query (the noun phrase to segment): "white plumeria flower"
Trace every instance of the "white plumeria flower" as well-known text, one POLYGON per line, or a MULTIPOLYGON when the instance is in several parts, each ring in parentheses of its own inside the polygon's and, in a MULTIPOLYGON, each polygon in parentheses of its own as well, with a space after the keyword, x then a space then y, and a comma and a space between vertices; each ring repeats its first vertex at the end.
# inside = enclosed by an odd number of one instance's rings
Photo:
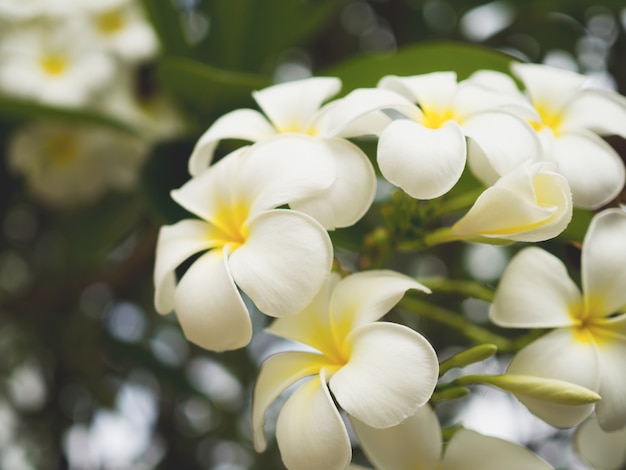
POLYGON ((0 92, 34 99, 56 105, 77 106, 84 105, 94 94, 108 84, 115 70, 114 60, 96 46, 90 41, 82 23, 77 21, 60 23, 54 22, 38 23, 15 29, 10 36, 6 37, 0 47, 0 92))
POLYGON ((125 61, 132 63, 148 60, 156 56, 159 46, 156 34, 152 26, 147 20, 139 2, 135 0, 83 0, 83 6, 89 18, 96 41, 102 45, 106 50, 110 51, 125 61))
MULTIPOLYGON (((527 96, 522 95, 511 78, 507 75, 491 71, 477 73, 470 79, 475 83, 526 99, 535 110, 534 116, 524 115, 530 122, 538 134, 542 143, 544 160, 552 160, 558 163, 560 172, 567 178, 572 189, 574 206, 593 209, 600 207, 615 198, 622 190, 626 181, 626 173, 623 162, 615 150, 600 137, 611 135, 626 137, 626 98, 610 90, 587 88, 588 78, 570 71, 561 70, 544 65, 516 63, 512 65, 512 71, 525 86, 527 96)), ((489 184, 493 181, 494 174, 502 174, 493 161, 491 168, 483 162, 477 162, 472 168, 478 177, 489 184)))
POLYGON ((494 154, 502 157, 499 162, 503 169, 509 170, 525 160, 536 158, 540 145, 530 126, 522 119, 501 107, 505 105, 520 106, 520 100, 512 99, 509 95, 493 92, 467 82, 457 83, 455 72, 438 72, 408 77, 386 76, 380 81, 376 90, 357 90, 345 98, 360 113, 385 109, 396 109, 408 119, 395 119, 380 133, 377 158, 383 176, 413 197, 419 199, 430 199, 443 195, 454 186, 464 171, 467 155, 478 151, 491 159, 494 154))
POLYGON ((557 236, 565 229, 572 217, 571 193, 566 179, 554 169, 555 165, 547 162, 532 163, 527 161, 503 176, 481 194, 465 216, 460 219, 451 229, 452 234, 462 239, 477 237, 484 237, 488 239, 498 239, 533 242, 546 240, 557 236))
POLYGON ((341 280, 335 274, 326 284, 310 305, 297 315, 275 321, 269 329, 271 333, 309 345, 319 352, 293 351, 271 356, 261 367, 253 397, 253 422, 255 449, 262 451, 267 447, 263 431, 264 416, 269 405, 287 388, 301 379, 306 378, 286 401, 279 415, 276 427, 276 437, 283 461, 289 469, 307 470, 328 469, 345 469, 351 459, 351 446, 347 431, 334 401, 349 415, 377 428, 393 426, 414 413, 417 408, 428 401, 434 389, 438 374, 438 362, 433 348, 422 335, 403 325, 377 321, 391 309, 409 289, 428 290, 423 286, 405 275, 389 271, 369 271, 351 275, 341 280))
MULTIPOLYGON (((568 276, 566 266, 552 254, 535 247, 526 248, 516 255, 507 268, 498 287, 490 313, 492 321, 500 326, 519 328, 554 328, 554 330, 529 345, 516 354, 508 368, 508 372, 563 380, 583 386, 598 393, 602 398, 595 406, 600 426, 608 432, 626 426, 626 371, 624 364, 626 352, 626 213, 618 208, 601 212, 593 218, 583 243, 581 264, 582 293, 568 276)), ((550 424, 560 427, 572 426, 581 422, 591 411, 593 405, 569 406, 552 405, 537 399, 518 397, 534 414, 550 424)))
POLYGON ((308 215, 292 210, 276 208, 300 198, 307 197, 331 185, 335 174, 331 163, 306 150, 295 156, 290 153, 292 143, 285 140, 273 140, 240 149, 227 156, 171 194, 182 207, 201 218, 183 220, 173 225, 162 227, 157 244, 156 259, 154 274, 156 311, 163 314, 175 311, 187 339, 207 349, 219 351, 245 347, 251 339, 252 327, 248 311, 237 288, 242 290, 263 313, 280 318, 298 312, 310 302, 329 274, 332 262, 332 246, 327 233, 321 225, 308 215), (177 282, 175 270, 190 257, 201 253, 177 282))
POLYGON ((553 467, 525 448, 501 439, 483 435, 471 430, 463 429, 457 431, 447 445, 443 457, 442 450, 441 427, 436 414, 428 405, 418 408, 416 413, 396 426, 384 429, 373 428, 353 418, 352 423, 365 454, 377 470, 519 470, 549 470, 553 467))
POLYGON ((611 432, 607 432, 602 429, 599 424, 596 415, 592 415, 590 418, 580 425, 575 434, 574 438, 575 448, 579 456, 596 470, 623 470, 626 466, 626 427, 616 431, 611 432))
POLYGON ((135 185, 139 171, 148 151, 146 144, 136 137, 99 127, 94 127, 58 122, 41 122, 27 125, 19 129, 11 139, 8 150, 9 169, 24 177, 29 190, 45 204, 60 207, 66 207, 89 203, 101 196, 107 189, 126 190, 130 189, 135 185))
MULTIPOLYGON (((328 229, 353 225, 361 218, 370 206, 374 198, 376 187, 375 173, 369 160, 364 152, 345 138, 360 134, 359 120, 342 122, 343 113, 331 119, 338 102, 333 102, 322 106, 323 102, 338 92, 341 86, 340 80, 333 77, 315 77, 276 85, 252 93, 263 113, 250 109, 239 109, 223 115, 201 136, 189 160, 189 171, 192 176, 204 170, 212 160, 214 151, 219 141, 223 139, 238 139, 256 142, 278 135, 288 136, 293 145, 292 154, 297 154, 314 139, 320 156, 331 156, 336 160, 337 176, 336 183, 326 191, 307 201, 303 201, 292 207, 313 216, 328 229)), ((374 127, 375 117, 368 119, 368 128, 374 127)))
POLYGON ((20 22, 45 17, 59 18, 74 14, 77 7, 78 7, 77 0, 0 0, 0 19, 5 19, 11 22, 20 22))

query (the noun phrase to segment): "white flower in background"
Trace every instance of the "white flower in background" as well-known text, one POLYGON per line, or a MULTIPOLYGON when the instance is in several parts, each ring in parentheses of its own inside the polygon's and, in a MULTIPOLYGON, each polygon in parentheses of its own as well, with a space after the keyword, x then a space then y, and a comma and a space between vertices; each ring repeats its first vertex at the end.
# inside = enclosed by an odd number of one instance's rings
MULTIPOLYGON (((323 102, 339 91, 341 84, 339 79, 331 77, 314 77, 306 79, 275 85, 253 93, 254 98, 264 113, 250 109, 239 109, 223 115, 200 138, 189 160, 189 172, 195 176, 209 165, 218 142, 223 139, 239 139, 257 142, 278 135, 289 136, 289 141, 293 143, 292 154, 297 155, 303 147, 315 141, 316 150, 322 157, 329 156, 335 159, 337 171, 336 183, 327 190, 306 201, 302 201, 291 207, 312 216, 328 229, 353 225, 364 215, 374 199, 376 185, 375 174, 370 162, 362 150, 345 138, 360 133, 358 120, 342 122, 331 118, 339 102, 335 101, 322 106, 323 102)), ((372 127, 371 122, 377 118, 369 118, 367 127, 372 127)))
MULTIPOLYGON (((566 267, 558 258, 544 250, 534 247, 526 248, 515 256, 505 271, 495 295, 490 314, 493 322, 503 327, 526 328, 554 328, 549 332, 517 353, 507 369, 507 373, 531 375, 568 381, 597 392, 602 398, 595 406, 600 426, 609 432, 626 426, 626 371, 624 364, 626 353, 626 213, 618 208, 601 212, 593 218, 583 243, 581 264, 582 293, 568 276, 566 267)), ((551 405, 538 399, 520 397, 521 401, 536 415, 550 424, 560 427, 572 426, 581 422, 592 410, 592 405, 576 406, 551 405)))
POLYGON ((61 18, 75 13, 76 9, 79 5, 78 0, 0 0, 0 18, 12 23, 32 20, 40 18, 61 18))
POLYGON ((602 429, 599 424, 596 415, 592 415, 590 418, 580 425, 575 434, 574 438, 575 448, 579 456, 596 470, 621 470, 625 468, 626 464, 626 427, 616 431, 611 432, 607 432, 602 429))
MULTIPOLYGON (((574 206, 593 209, 600 207, 615 198, 623 188, 626 181, 626 174, 623 161, 614 149, 599 136, 618 135, 626 138, 626 98, 613 91, 586 87, 587 77, 572 72, 536 64, 512 64, 512 71, 524 85, 527 96, 522 95, 511 78, 507 75, 492 71, 482 71, 474 75, 470 80, 486 87, 526 99, 534 108, 535 116, 522 116, 529 120, 539 136, 542 143, 544 160, 555 160, 558 164, 558 171, 566 177, 572 190, 574 206)), ((494 163, 491 168, 483 161, 476 161, 472 168, 479 178, 489 184, 499 175, 503 174, 494 163)))
POLYGON ((353 418, 352 423, 365 454, 377 470, 535 470, 549 470, 553 467, 525 448, 501 439, 482 435, 472 430, 462 429, 458 430, 447 444, 445 452, 442 457, 442 443, 440 423, 434 411, 428 405, 418 408, 416 413, 396 426, 384 429, 373 428, 353 418))
POLYGON ((357 90, 345 98, 361 113, 390 109, 399 111, 407 119, 395 119, 380 133, 377 159, 383 176, 413 197, 419 199, 430 199, 443 195, 453 187, 464 171, 467 155, 478 152, 490 159, 495 155, 500 156, 499 164, 508 171, 526 159, 535 160, 541 146, 530 126, 522 119, 502 108, 505 104, 523 107, 522 102, 507 95, 490 91, 468 82, 457 83, 455 72, 437 72, 428 74, 407 77, 387 76, 381 79, 376 90, 369 89, 357 90), (403 98, 403 102, 398 102, 398 94, 403 98))
POLYGON ((159 46, 156 34, 151 24, 146 18, 139 2, 135 0, 83 0, 81 5, 85 10, 89 19, 97 43, 125 61, 131 63, 148 60, 156 56, 159 46))
POLYGON ((233 152, 173 192, 172 196, 182 207, 201 218, 183 220, 173 225, 162 227, 157 244, 154 277, 156 310, 163 314, 175 311, 186 337, 191 341, 207 349, 220 351, 245 347, 251 339, 252 327, 248 311, 238 290, 242 290, 264 314, 279 317, 297 313, 310 302, 329 274, 332 262, 332 246, 327 233, 321 225, 308 215, 292 210, 276 208, 296 199, 309 196, 328 187, 334 180, 334 167, 305 149, 297 155, 290 154, 292 143, 284 140, 271 140, 233 152), (202 255, 194 260, 177 283, 175 270, 189 258, 197 254, 202 255))
POLYGON ((105 128, 59 122, 41 122, 30 124, 20 128, 10 140, 8 150, 8 166, 15 173, 24 177, 29 190, 45 204, 61 207, 73 206, 92 202, 109 189, 122 190, 129 190, 135 185, 139 170, 147 154, 147 147, 144 142, 133 136, 105 128))
POLYGON ((289 470, 345 469, 351 458, 351 446, 347 431, 335 402, 349 415, 377 428, 396 425, 429 400, 438 378, 438 364, 435 352, 426 339, 415 331, 403 325, 379 321, 402 297, 408 289, 428 290, 407 276, 391 271, 369 271, 355 274, 340 280, 338 275, 332 276, 310 305, 299 314, 277 320, 267 330, 273 334, 297 341, 314 348, 316 352, 293 351, 274 355, 264 362, 259 373, 253 397, 253 423, 255 447, 259 452, 266 448, 263 426, 266 409, 286 389, 298 381, 298 387, 287 400, 280 412, 276 426, 276 437, 283 461, 289 470))
POLYGON ((451 229, 451 233, 463 239, 476 237, 533 242, 541 241, 556 237, 566 228, 572 217, 571 193, 566 179, 556 171, 554 163, 532 163, 527 161, 503 176, 481 194, 467 213, 451 229))
POLYGON ((77 21, 55 22, 38 23, 24 26, 14 30, 0 45, 0 93, 29 98, 55 105, 76 106, 84 105, 94 94, 108 84, 114 74, 115 66, 113 59, 101 50, 95 47, 81 23, 77 21))

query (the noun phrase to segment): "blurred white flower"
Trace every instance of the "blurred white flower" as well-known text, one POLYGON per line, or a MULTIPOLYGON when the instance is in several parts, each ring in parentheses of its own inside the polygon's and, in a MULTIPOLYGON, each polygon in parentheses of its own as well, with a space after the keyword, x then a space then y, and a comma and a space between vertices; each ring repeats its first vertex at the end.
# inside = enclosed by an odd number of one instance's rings
POLYGON ((147 148, 145 143, 133 136, 104 128, 58 122, 39 122, 22 126, 13 136, 8 147, 8 165, 13 172, 24 177, 29 190, 44 204, 61 207, 68 207, 92 202, 103 194, 107 189, 128 190, 135 185, 139 169, 147 155, 147 148))
MULTIPOLYGON (((600 426, 608 432, 626 426, 626 375, 623 363, 626 355, 626 257, 626 212, 619 209, 609 209, 595 216, 584 239, 582 251, 582 293, 568 276, 566 266, 552 254, 535 247, 526 248, 515 256, 505 271, 495 295, 490 314, 493 322, 500 326, 518 328, 554 328, 554 330, 538 339, 517 353, 506 372, 563 380, 577 384, 599 393, 602 398, 595 406, 600 426)), ((566 427, 578 424, 591 412, 593 405, 571 406, 555 405, 536 398, 518 397, 538 417, 555 426, 566 427)))
MULTIPOLYGON (((485 87, 527 100, 534 109, 534 116, 528 116, 527 112, 520 116, 529 120, 541 140, 543 149, 543 160, 558 162, 558 171, 566 177, 572 190, 574 206, 593 209, 600 207, 615 198, 622 190, 626 181, 626 173, 623 162, 615 150, 600 137, 611 135, 626 137, 626 98, 612 91, 587 87, 588 78, 573 72, 536 64, 512 64, 512 71, 524 84, 527 96, 522 95, 511 78, 507 75, 492 71, 480 71, 469 80, 485 87)), ((478 160, 470 163, 477 176, 489 184, 499 175, 503 174, 494 159, 489 167, 488 162, 478 160)), ((516 113, 520 108, 510 110, 516 113)))
POLYGON ((296 313, 306 306, 317 292, 330 272, 332 261, 332 245, 324 228, 311 217, 298 211, 276 208, 325 189, 334 181, 334 169, 331 163, 305 148, 297 156, 290 153, 292 142, 279 139, 256 144, 231 153, 172 193, 172 197, 183 207, 200 218, 183 220, 173 225, 162 227, 157 244, 154 277, 156 310, 163 314, 175 310, 186 337, 191 341, 207 349, 220 351, 244 347, 249 343, 252 333, 251 320, 238 288, 248 296, 263 313, 278 317, 296 313), (175 270, 190 257, 197 254, 202 255, 193 261, 177 283, 175 270))
POLYGON ((574 437, 575 448, 579 456, 596 470, 620 470, 626 467, 626 427, 616 431, 608 432, 602 429, 598 422, 597 416, 594 414, 578 427, 574 437))
POLYGON ((107 85, 113 76, 116 67, 113 58, 89 41, 89 35, 81 21, 56 22, 52 21, 28 24, 12 30, 11 34, 6 36, 0 44, 0 93, 33 99, 54 105, 75 106, 84 105, 98 91, 107 85))
POLYGON ((483 435, 471 430, 463 429, 458 430, 447 444, 445 451, 442 456, 442 447, 441 428, 436 414, 428 405, 418 408, 417 412, 396 426, 379 430, 352 418, 353 427, 364 451, 371 463, 379 470, 503 470, 549 470, 553 467, 525 448, 501 439, 483 435))
POLYGON ((266 446, 263 428, 266 410, 277 397, 290 386, 298 382, 297 388, 282 407, 276 426, 276 437, 283 461, 289 469, 345 469, 351 458, 351 446, 347 431, 335 402, 349 415, 377 428, 393 426, 412 414, 431 397, 438 375, 438 362, 433 348, 422 335, 403 325, 377 321, 391 309, 409 289, 428 290, 410 277, 391 271, 369 271, 354 274, 341 280, 338 275, 331 276, 311 304, 297 315, 276 320, 269 328, 269 332, 314 348, 316 352, 296 351, 280 353, 269 358, 261 366, 253 397, 253 424, 255 448, 262 452, 266 446))
POLYGON ((59 18, 76 13, 76 9, 79 5, 79 0, 0 0, 0 18, 12 23, 33 20, 39 18, 59 18))

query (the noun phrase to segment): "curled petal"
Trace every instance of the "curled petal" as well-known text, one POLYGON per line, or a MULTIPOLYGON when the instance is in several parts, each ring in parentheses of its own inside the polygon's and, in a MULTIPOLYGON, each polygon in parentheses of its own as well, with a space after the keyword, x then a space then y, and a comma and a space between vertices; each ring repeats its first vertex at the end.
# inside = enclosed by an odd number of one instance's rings
POLYGON ((599 316, 607 316, 617 312, 626 312, 626 268, 626 212, 619 209, 608 209, 597 215, 592 220, 583 244, 581 273, 587 311, 599 316))
POLYGON ((411 329, 402 325, 389 323, 370 323, 353 330, 345 341, 346 347, 350 349, 348 362, 331 377, 329 386, 340 406, 350 415, 370 426, 380 428, 394 426, 412 414, 430 399, 438 378, 438 361, 433 348, 423 336, 411 329))
POLYGON ((505 468, 509 470, 551 470, 553 467, 526 448, 498 438, 482 435, 472 430, 462 429, 455 433, 446 450, 442 470, 500 470, 505 468))
POLYGON ((292 384, 305 377, 318 374, 326 362, 322 355, 306 352, 289 352, 271 356, 261 366, 255 386, 252 407, 252 421, 254 436, 254 446, 259 453, 266 449, 266 442, 263 430, 263 426, 267 409, 278 396, 292 384))
MULTIPOLYGON (((583 386, 592 391, 597 391, 599 387, 599 375, 598 364, 594 345, 578 338, 575 328, 563 328, 552 331, 524 348, 515 356, 507 369, 507 373, 534 376, 562 380, 583 386)), ((535 415, 551 425, 564 428, 576 425, 583 421, 591 412, 593 404, 576 406, 560 405, 521 395, 516 397, 535 415)))
POLYGON ((343 279, 334 290, 331 297, 328 315, 333 332, 338 339, 343 338, 352 330, 359 326, 379 320, 395 306, 409 289, 414 289, 429 293, 429 289, 408 276, 389 270, 374 270, 356 273, 343 279))
POLYGON ((377 469, 412 470, 438 470, 441 458, 442 444, 439 420, 434 412, 429 406, 425 405, 417 409, 415 413, 396 426, 383 429, 379 429, 368 426, 353 417, 351 419, 354 430, 360 442, 364 452, 377 469))
POLYGON ((566 267, 558 258, 546 251, 535 247, 529 247, 518 253, 508 265, 502 277, 492 304, 490 312, 490 319, 499 326, 521 328, 547 328, 571 326, 575 321, 571 313, 582 307, 582 297, 578 288, 569 276, 566 267))
POLYGON ((227 139, 239 139, 254 142, 264 139, 276 133, 274 129, 263 115, 257 111, 250 109, 239 109, 228 113, 222 116, 213 123, 204 133, 197 142, 191 155, 188 164, 189 173, 193 176, 197 176, 209 166, 212 160, 215 149, 220 140, 227 139))
POLYGON ((154 273, 155 297, 155 307, 158 313, 165 314, 171 312, 174 308, 174 295, 176 282, 175 269, 188 258, 195 254, 215 246, 214 242, 218 233, 211 234, 217 230, 211 225, 199 220, 187 219, 170 226, 165 226, 160 229, 156 250, 156 255, 154 273))
POLYGON ((401 119, 392 122, 383 132, 378 142, 378 162, 383 176, 392 183, 401 188, 411 196, 418 199, 430 199, 443 195, 455 185, 464 170, 466 158, 466 143, 464 135, 456 122, 448 121, 440 129, 430 129, 412 121, 401 119))
POLYGON ((554 147, 555 157, 559 167, 559 172, 565 176, 571 188, 574 206, 583 208, 594 209, 607 203, 617 196, 622 190, 626 181, 626 173, 623 161, 613 148, 602 139, 591 133, 580 130, 576 132, 565 133, 557 136, 554 147))
POLYGON ((597 90, 587 89, 581 91, 567 106, 563 113, 564 115, 564 121, 563 125, 567 128, 576 129, 584 128, 601 135, 617 135, 626 138, 626 98, 612 91, 606 90, 597 90))
POLYGON ((253 93, 254 98, 264 112, 269 118, 279 132, 301 132, 306 130, 325 100, 338 93, 341 87, 341 81, 334 77, 313 77, 274 85, 253 93))
POLYGON ((322 286, 330 271, 333 253, 331 242, 326 231, 312 218, 304 214, 288 210, 272 210, 259 214, 249 222, 249 235, 245 243, 232 253, 229 260, 233 277, 238 285, 254 302, 261 311, 271 316, 280 317, 300 312, 308 305, 322 286))
POLYGON ((319 376, 314 377, 299 387, 286 402, 281 411, 277 422, 276 433, 278 444, 284 464, 289 470, 344 470, 350 462, 351 456, 351 445, 346 428, 329 392, 322 372, 319 376))
POLYGON ((216 351, 234 350, 246 346, 249 342, 252 335, 252 326, 248 311, 233 281, 227 265, 227 251, 215 249, 208 252, 193 262, 178 284, 175 294, 175 310, 185 336, 192 342, 206 349, 216 351))
POLYGON ((318 155, 324 152, 328 153, 328 158, 333 158, 336 164, 336 177, 332 186, 316 195, 290 203, 291 208, 310 215, 329 230, 339 227, 345 227, 353 225, 366 213, 374 199, 376 188, 376 176, 372 165, 367 157, 356 145, 341 139, 330 139, 322 141, 317 141, 318 155))
POLYGON ((626 441, 626 427, 618 431, 609 433, 605 431, 600 427, 596 416, 592 416, 577 429, 574 439, 575 447, 578 454, 595 469, 600 470, 619 470, 623 468, 626 463, 626 446, 623 445, 626 441))

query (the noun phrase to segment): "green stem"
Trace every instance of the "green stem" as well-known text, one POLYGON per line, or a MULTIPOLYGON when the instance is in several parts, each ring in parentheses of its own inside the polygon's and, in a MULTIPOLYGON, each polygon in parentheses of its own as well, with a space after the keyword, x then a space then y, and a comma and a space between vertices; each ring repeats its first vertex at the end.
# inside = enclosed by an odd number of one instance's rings
POLYGON ((494 295, 494 291, 482 284, 473 280, 454 280, 438 277, 433 277, 427 278, 418 279, 418 281, 435 292, 454 293, 467 297, 483 300, 487 302, 492 302, 494 295))
POLYGON ((516 351, 514 342, 507 338, 501 336, 473 323, 459 315, 442 307, 436 306, 417 298, 413 295, 409 294, 399 303, 400 307, 414 313, 448 326, 457 330, 474 342, 478 344, 482 344, 487 343, 495 345, 500 351, 507 352, 516 351))
POLYGON ((444 227, 436 230, 425 235, 421 238, 416 240, 409 240, 399 243, 397 247, 399 251, 416 251, 464 239, 464 237, 452 233, 451 227, 444 227))
POLYGON ((446 214, 470 207, 474 204, 477 198, 484 192, 483 188, 465 193, 447 200, 442 201, 436 208, 435 216, 440 217, 446 214))

